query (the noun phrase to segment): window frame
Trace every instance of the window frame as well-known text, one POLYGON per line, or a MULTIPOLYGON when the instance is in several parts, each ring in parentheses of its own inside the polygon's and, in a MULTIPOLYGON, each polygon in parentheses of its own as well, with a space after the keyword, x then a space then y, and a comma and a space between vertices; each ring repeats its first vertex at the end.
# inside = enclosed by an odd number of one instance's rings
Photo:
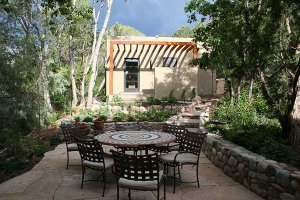
POLYGON ((123 67, 124 71, 124 92, 139 92, 140 90, 140 63, 139 58, 124 58, 124 63, 123 67), (136 74, 137 76, 137 88, 128 88, 127 89, 126 84, 127 78, 126 80, 126 75, 128 75, 129 74, 136 74), (131 70, 133 69, 129 70, 126 66, 126 61, 129 60, 136 60, 138 64, 136 70, 131 70))

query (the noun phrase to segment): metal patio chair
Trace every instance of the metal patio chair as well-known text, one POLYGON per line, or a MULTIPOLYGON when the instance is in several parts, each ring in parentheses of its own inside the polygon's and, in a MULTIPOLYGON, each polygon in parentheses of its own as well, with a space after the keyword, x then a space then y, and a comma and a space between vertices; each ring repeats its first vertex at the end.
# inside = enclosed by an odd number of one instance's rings
MULTIPOLYGON (((84 180, 84 176, 86 169, 87 168, 95 170, 100 171, 102 176, 103 182, 104 183, 102 196, 103 198, 105 193, 106 179, 106 171, 112 168, 113 164, 113 159, 105 154, 101 145, 97 140, 91 139, 84 139, 76 138, 77 144, 79 151, 81 159, 82 165, 82 175, 81 188, 82 190, 84 180)), ((92 181, 90 180, 85 180, 88 181, 92 181)))
POLYGON ((166 154, 164 154, 160 155, 160 160, 164 163, 164 167, 165 173, 167 172, 168 168, 169 167, 173 168, 173 193, 175 193, 176 181, 180 181, 184 183, 183 181, 181 181, 180 167, 182 167, 185 165, 191 165, 196 168, 196 181, 186 182, 185 183, 197 183, 198 187, 200 187, 199 180, 198 168, 199 166, 199 161, 202 145, 206 134, 201 134, 189 132, 186 132, 183 136, 181 141, 180 142, 178 151, 172 151, 166 154), (176 172, 176 167, 178 171, 178 173, 177 174, 176 172), (177 179, 176 175, 178 174, 179 176, 177 179))
POLYGON ((67 165, 66 169, 68 169, 69 163, 69 152, 76 151, 78 151, 78 147, 77 146, 75 137, 86 137, 89 133, 89 129, 83 129, 80 127, 76 126, 73 124, 62 124, 60 127, 62 131, 63 135, 63 139, 66 144, 67 156, 67 165))
POLYGON ((114 167, 117 179, 117 199, 119 200, 119 187, 129 189, 128 197, 131 199, 131 195, 130 191, 132 190, 155 191, 157 191, 157 200, 161 199, 160 198, 160 192, 159 190, 163 180, 164 184, 164 195, 163 199, 166 199, 166 193, 165 180, 166 176, 163 174, 163 170, 160 170, 159 160, 157 154, 137 155, 130 155, 115 151, 112 150, 113 157, 114 161, 114 167))

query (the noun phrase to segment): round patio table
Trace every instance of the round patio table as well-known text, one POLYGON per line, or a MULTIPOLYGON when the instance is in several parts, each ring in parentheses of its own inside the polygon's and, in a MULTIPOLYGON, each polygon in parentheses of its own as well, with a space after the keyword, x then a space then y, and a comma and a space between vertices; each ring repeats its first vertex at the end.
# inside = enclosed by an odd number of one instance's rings
POLYGON ((118 131, 116 132, 106 132, 106 133, 95 136, 95 140, 96 138, 100 143, 117 147, 128 147, 137 148, 143 146, 159 146, 163 144, 167 144, 176 140, 176 136, 173 135, 168 133, 152 131, 118 131))

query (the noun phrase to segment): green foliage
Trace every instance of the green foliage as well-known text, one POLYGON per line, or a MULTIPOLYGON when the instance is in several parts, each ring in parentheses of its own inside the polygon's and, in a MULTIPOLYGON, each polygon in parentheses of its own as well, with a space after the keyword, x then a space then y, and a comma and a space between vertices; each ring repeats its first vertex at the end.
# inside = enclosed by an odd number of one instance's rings
POLYGON ((153 105, 160 105, 161 103, 161 101, 153 96, 149 96, 151 97, 147 97, 147 102, 153 105))
POLYGON ((0 161, 0 171, 5 171, 7 173, 12 173, 16 171, 25 169, 28 165, 28 161, 21 160, 17 159, 10 159, 12 160, 8 160, 0 161))
POLYGON ((172 89, 169 94, 168 99, 168 101, 167 99, 168 103, 176 103, 177 101, 176 97, 174 95, 174 89, 172 89))
POLYGON ((191 100, 192 100, 196 97, 197 93, 196 92, 196 88, 192 88, 191 95, 191 100))
POLYGON ((51 125, 55 124, 57 120, 58 120, 62 117, 62 113, 60 112, 55 112, 48 114, 48 116, 47 116, 45 124, 51 125))
POLYGON ((113 121, 125 121, 127 117, 126 113, 125 113, 121 111, 117 112, 113 115, 113 121))
POLYGON ((107 115, 103 114, 99 115, 97 119, 94 121, 106 121, 108 119, 107 115))
POLYGON ((85 116, 82 121, 85 122, 92 122, 93 121, 93 117, 91 116, 85 116))
POLYGON ((61 143, 62 143, 62 141, 58 135, 55 135, 51 136, 48 138, 49 144, 51 147, 56 146, 61 143))
POLYGON ((119 105, 123 103, 123 101, 121 97, 117 95, 113 95, 111 102, 112 105, 119 105))
POLYGON ((218 120, 225 120, 229 122, 228 124, 215 127, 212 128, 217 130, 227 139, 252 151, 265 156, 270 159, 273 159, 282 162, 286 162, 298 165, 300 165, 300 156, 296 154, 291 147, 287 146, 287 142, 281 132, 280 122, 276 119, 267 118, 272 115, 265 101, 260 94, 256 94, 253 101, 249 104, 248 100, 248 96, 246 92, 243 91, 239 99, 236 98, 232 106, 230 102, 230 99, 226 98, 222 100, 220 104, 216 107, 213 115, 213 119, 218 120))
POLYGON ((181 100, 185 100, 186 98, 186 88, 184 88, 181 93, 181 100))
POLYGON ((119 24, 121 23, 117 22, 111 27, 110 27, 107 34, 110 36, 145 36, 144 34, 130 26, 119 24))
POLYGON ((177 37, 190 38, 194 37, 194 33, 192 29, 185 25, 183 26, 178 29, 173 33, 172 37, 177 37))

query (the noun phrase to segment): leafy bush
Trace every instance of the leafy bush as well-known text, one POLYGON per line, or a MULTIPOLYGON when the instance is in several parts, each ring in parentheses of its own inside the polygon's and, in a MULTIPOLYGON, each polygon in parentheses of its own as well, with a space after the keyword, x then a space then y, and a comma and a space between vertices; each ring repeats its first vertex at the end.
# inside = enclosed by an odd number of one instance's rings
POLYGON ((288 162, 300 166, 300 156, 290 147, 286 145, 287 141, 282 134, 279 120, 270 118, 271 114, 267 105, 263 98, 258 93, 250 104, 248 101, 248 96, 246 92, 241 94, 239 101, 235 98, 234 105, 229 104, 231 100, 224 98, 218 106, 214 108, 213 119, 220 120, 226 120, 230 122, 228 124, 215 127, 225 138, 254 152, 262 155, 270 159, 276 160, 280 162, 288 162))
POLYGON ((125 121, 127 116, 126 115, 124 112, 118 112, 114 114, 113 119, 115 121, 125 121))
POLYGON ((186 98, 186 88, 182 90, 181 95, 181 100, 185 100, 186 98))
POLYGON ((89 116, 85 116, 82 121, 85 122, 92 122, 93 121, 93 117, 89 116))
POLYGON ((107 115, 103 114, 99 115, 97 119, 94 121, 106 121, 108 119, 107 115))
POLYGON ((161 101, 153 96, 149 96, 151 97, 147 97, 147 102, 153 105, 160 105, 161 103, 161 101))
POLYGON ((169 102, 167 103, 176 103, 177 101, 176 97, 172 95, 173 96, 169 96, 167 101, 169 102))
POLYGON ((127 116, 127 121, 132 122, 138 121, 137 120, 137 119, 135 115, 129 114, 127 116))
POLYGON ((113 95, 111 102, 112 105, 119 105, 123 103, 123 101, 121 97, 117 95, 113 95))
POLYGON ((49 140, 49 144, 51 147, 56 146, 62 142, 62 141, 58 135, 52 135, 54 136, 50 136, 48 140, 49 140))

